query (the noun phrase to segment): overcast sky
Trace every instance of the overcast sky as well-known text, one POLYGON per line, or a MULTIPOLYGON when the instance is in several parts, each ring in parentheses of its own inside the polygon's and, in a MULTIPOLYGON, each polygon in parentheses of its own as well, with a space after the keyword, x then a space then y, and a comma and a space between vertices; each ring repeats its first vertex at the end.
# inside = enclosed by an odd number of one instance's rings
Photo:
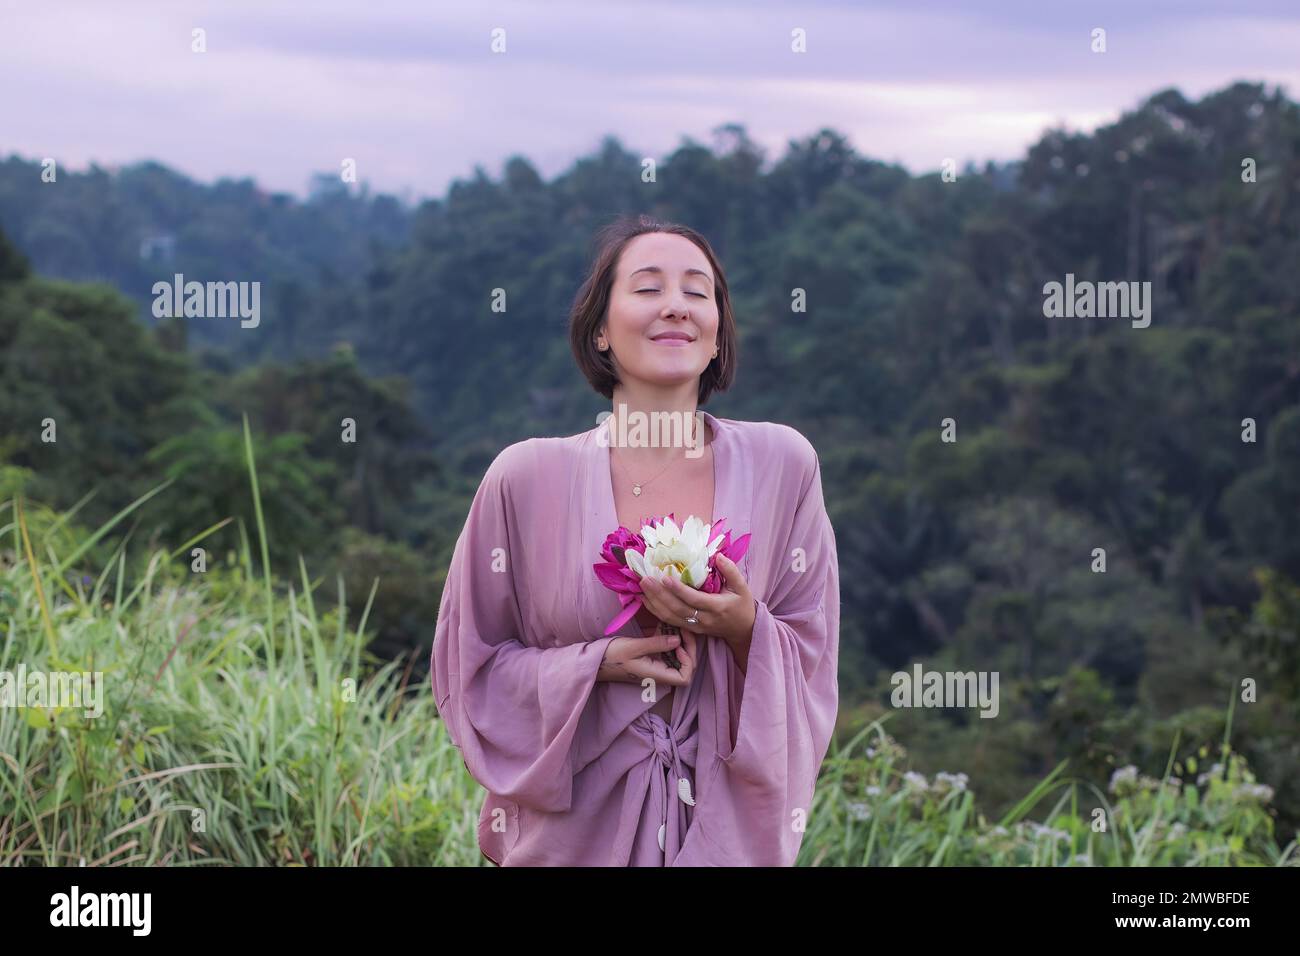
POLYGON ((1300 91, 1300 2, 1275 0, 1146 0, 934 2, 635 0, 449 3, 407 0, 0 0, 0 156, 54 157, 75 169, 156 159, 206 183, 221 176, 254 177, 267 188, 303 194, 312 172, 334 172, 348 156, 374 190, 435 197, 480 162, 495 177, 507 156, 522 153, 549 179, 612 134, 637 155, 664 157, 688 137, 710 145, 714 126, 737 121, 776 159, 789 141, 830 125, 847 135, 858 152, 920 171, 936 169, 945 157, 974 161, 1014 159, 1051 124, 1086 131, 1116 118, 1151 93, 1173 85, 1192 98, 1241 79, 1282 85, 1294 99, 1300 91), (1106 53, 1092 53, 1091 31, 1106 29, 1106 53), (205 29, 207 53, 191 52, 194 28, 205 29), (790 50, 795 28, 806 30, 807 53, 790 50), (506 51, 491 52, 495 28, 504 30, 506 51))

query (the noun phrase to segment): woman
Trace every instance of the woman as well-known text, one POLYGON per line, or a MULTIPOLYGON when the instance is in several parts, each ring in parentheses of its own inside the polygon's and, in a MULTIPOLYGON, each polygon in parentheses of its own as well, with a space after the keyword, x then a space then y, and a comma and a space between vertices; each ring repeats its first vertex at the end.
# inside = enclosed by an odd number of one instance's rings
POLYGON ((725 276, 707 240, 689 228, 642 218, 616 221, 601 233, 593 267, 572 308, 570 339, 579 366, 593 387, 613 403, 613 416, 580 435, 522 440, 501 452, 486 472, 455 548, 442 598, 432 653, 432 685, 440 714, 471 775, 489 792, 479 817, 478 838, 483 855, 499 865, 793 865, 836 717, 839 602, 836 543, 823 503, 819 459, 809 441, 788 425, 718 419, 697 408, 736 374, 736 333, 725 276), (668 515, 726 521, 734 536, 752 534, 741 565, 718 560, 726 584, 718 594, 706 594, 678 582, 647 584, 641 612, 608 637, 604 631, 623 606, 593 573, 607 535, 620 526, 639 532, 643 519, 668 515), (671 413, 669 420, 696 424, 675 448, 622 440, 652 413, 671 413))

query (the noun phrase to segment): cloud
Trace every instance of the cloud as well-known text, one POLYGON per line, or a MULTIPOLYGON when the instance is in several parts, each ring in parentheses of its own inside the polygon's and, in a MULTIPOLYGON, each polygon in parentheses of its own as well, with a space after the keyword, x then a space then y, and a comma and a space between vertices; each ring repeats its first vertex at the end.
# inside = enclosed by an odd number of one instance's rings
POLYGON ((1076 11, 1020 1, 995 6, 943 0, 921 11, 893 0, 866 8, 835 0, 810 3, 578 2, 451 4, 325 0, 239 5, 209 0, 176 4, 66 0, 58 5, 0 4, 0 82, 9 91, 3 147, 29 157, 54 156, 74 165, 156 159, 202 179, 253 176, 269 188, 303 192, 311 172, 337 170, 344 156, 357 159, 359 175, 377 189, 436 195, 479 163, 495 171, 510 154, 532 158, 544 175, 555 175, 610 133, 636 152, 663 157, 688 137, 707 143, 715 126, 739 121, 775 158, 789 141, 828 126, 842 130, 863 154, 900 161, 916 171, 935 168, 945 156, 978 161, 1017 157, 1050 124, 1086 130, 1113 119, 1156 90, 1174 86, 1193 97, 1243 78, 1297 86, 1300 13, 1286 3, 1238 3, 1226 17, 1219 5, 1198 1, 1133 5, 1103 0, 1076 11), (1090 30, 1107 29, 1108 52, 1091 53, 1090 30), (190 52, 191 29, 206 29, 208 53, 190 52), (791 52, 791 30, 806 30, 808 53, 791 52), (491 52, 492 29, 505 29, 506 53, 491 52))

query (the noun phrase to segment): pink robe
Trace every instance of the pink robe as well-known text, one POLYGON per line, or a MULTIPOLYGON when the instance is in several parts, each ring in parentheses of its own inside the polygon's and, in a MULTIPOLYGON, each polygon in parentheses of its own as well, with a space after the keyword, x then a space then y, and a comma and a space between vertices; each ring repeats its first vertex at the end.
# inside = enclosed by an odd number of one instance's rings
POLYGON ((703 637, 705 651, 690 686, 674 689, 670 723, 653 714, 639 684, 595 680, 606 647, 615 637, 641 635, 633 619, 608 638, 603 631, 622 605, 592 572, 606 535, 618 526, 605 424, 573 436, 525 439, 504 449, 490 465, 477 491, 449 567, 433 644, 431 683, 439 712, 470 773, 488 791, 478 822, 478 843, 485 857, 501 865, 682 866, 792 866, 808 820, 818 769, 829 747, 838 707, 839 592, 836 541, 823 501, 819 458, 802 434, 783 424, 722 419, 703 413, 714 432, 715 518, 726 518, 734 537, 751 532, 750 549, 739 565, 757 604, 746 675, 722 639, 703 637))

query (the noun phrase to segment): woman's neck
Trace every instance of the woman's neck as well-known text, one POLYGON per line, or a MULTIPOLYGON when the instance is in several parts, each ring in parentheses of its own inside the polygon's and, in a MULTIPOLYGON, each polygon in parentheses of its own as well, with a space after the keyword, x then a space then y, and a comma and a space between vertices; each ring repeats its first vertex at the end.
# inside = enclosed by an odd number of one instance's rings
POLYGON ((638 394, 616 389, 613 396, 613 411, 609 419, 611 450, 625 461, 653 467, 657 464, 667 464, 673 457, 684 453, 690 458, 699 458, 711 437, 702 412, 698 409, 693 385, 690 393, 664 394, 638 394))

